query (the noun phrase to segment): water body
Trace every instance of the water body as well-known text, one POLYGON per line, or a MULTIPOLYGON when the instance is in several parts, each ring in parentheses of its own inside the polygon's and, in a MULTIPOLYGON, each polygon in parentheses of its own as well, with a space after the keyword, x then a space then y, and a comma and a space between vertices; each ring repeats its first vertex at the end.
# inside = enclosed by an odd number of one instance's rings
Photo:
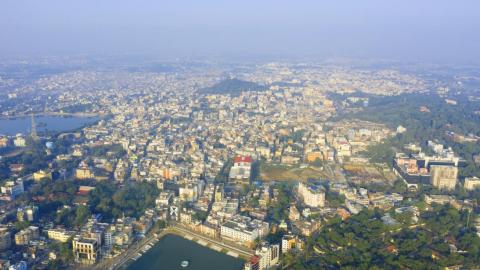
POLYGON ((150 250, 141 257, 126 268, 128 270, 142 270, 146 269, 165 270, 240 270, 243 266, 243 260, 235 258, 200 245, 176 235, 169 234, 160 239, 150 250), (180 265, 183 260, 189 260, 189 266, 183 269, 180 265))
MULTIPOLYGON (((87 117, 67 116, 69 117, 61 116, 55 116, 42 115, 38 116, 35 116, 35 118, 37 133, 42 134, 40 133, 47 131, 52 132, 60 132, 74 130, 92 123, 98 121, 101 117, 87 117)), ((13 136, 19 133, 24 134, 28 134, 31 129, 31 117, 20 117, 18 118, 0 119, 0 134, 3 135, 13 136)))

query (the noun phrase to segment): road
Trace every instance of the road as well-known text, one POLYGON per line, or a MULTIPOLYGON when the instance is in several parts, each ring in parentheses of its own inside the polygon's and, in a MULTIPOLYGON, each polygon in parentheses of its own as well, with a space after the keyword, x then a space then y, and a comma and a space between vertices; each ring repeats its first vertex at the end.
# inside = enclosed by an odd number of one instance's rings
POLYGON ((248 257, 249 257, 255 254, 252 250, 245 248, 237 247, 223 241, 215 239, 209 237, 189 230, 178 226, 177 226, 170 228, 173 230, 181 233, 182 234, 188 235, 205 241, 209 243, 220 247, 225 249, 229 251, 233 251, 241 255, 248 257))
MULTIPOLYGON (((130 259, 132 258, 146 246, 146 244, 152 243, 152 242, 156 237, 153 233, 149 233, 147 236, 131 246, 126 252, 111 259, 104 259, 97 264, 92 267, 92 269, 98 270, 105 269, 103 270, 110 269, 117 269, 126 263, 130 259)), ((158 234, 158 237, 162 237, 164 235, 168 233, 167 230, 164 230, 158 234)))

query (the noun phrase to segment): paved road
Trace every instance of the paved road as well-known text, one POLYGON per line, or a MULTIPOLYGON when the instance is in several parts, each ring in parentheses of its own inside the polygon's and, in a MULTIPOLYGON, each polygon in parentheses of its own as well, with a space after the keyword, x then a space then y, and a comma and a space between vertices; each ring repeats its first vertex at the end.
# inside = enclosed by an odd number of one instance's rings
MULTIPOLYGON (((130 259, 132 258, 139 252, 148 244, 152 242, 156 237, 152 232, 138 242, 129 247, 127 251, 118 256, 111 259, 104 259, 99 263, 92 267, 92 269, 98 270, 105 269, 103 270, 110 269, 117 269, 124 264, 130 259)), ((161 238, 167 232, 164 230, 159 235, 161 238)))
POLYGON ((175 230, 181 233, 192 236, 196 238, 198 238, 207 242, 213 244, 230 251, 233 251, 242 255, 249 257, 255 254, 252 250, 245 248, 236 247, 229 244, 223 241, 215 239, 209 237, 189 230, 181 227, 175 226, 177 227, 172 227, 172 230, 175 230))

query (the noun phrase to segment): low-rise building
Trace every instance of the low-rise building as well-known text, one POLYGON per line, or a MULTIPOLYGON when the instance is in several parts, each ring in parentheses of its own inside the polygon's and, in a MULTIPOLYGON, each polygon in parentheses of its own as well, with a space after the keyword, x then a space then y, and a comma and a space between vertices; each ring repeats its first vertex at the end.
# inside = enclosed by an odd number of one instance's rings
POLYGON ((39 181, 45 179, 52 179, 52 173, 49 171, 44 170, 40 170, 34 173, 33 174, 33 178, 35 181, 39 181))
POLYGON ((6 227, 0 227, 0 251, 4 251, 9 249, 11 246, 11 234, 8 228, 6 227))
POLYGON ((12 200, 24 192, 24 189, 23 180, 19 179, 15 181, 7 181, 4 186, 0 187, 1 192, 5 197, 6 200, 12 200))
POLYGON ((51 229, 47 231, 47 237, 52 240, 57 241, 64 243, 66 243, 68 240, 69 239, 74 236, 75 233, 72 231, 68 231, 64 229, 51 229))
POLYGON ((464 187, 467 190, 473 190, 479 188, 480 188, 480 178, 476 177, 471 177, 469 178, 465 178, 464 187))
POLYGON ((15 244, 18 245, 27 245, 33 240, 38 239, 39 235, 39 228, 34 226, 30 226, 27 228, 22 230, 15 234, 15 244))

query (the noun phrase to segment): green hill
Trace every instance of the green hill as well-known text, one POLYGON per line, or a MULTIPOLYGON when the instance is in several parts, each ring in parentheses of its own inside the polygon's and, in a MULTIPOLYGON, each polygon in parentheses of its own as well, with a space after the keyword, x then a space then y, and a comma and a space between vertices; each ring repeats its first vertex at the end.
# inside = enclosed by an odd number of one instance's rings
POLYGON ((241 92, 254 91, 264 91, 268 89, 268 86, 262 85, 252 82, 237 79, 233 79, 227 79, 220 82, 210 87, 199 89, 199 93, 204 94, 212 94, 231 95, 238 96, 241 92))

